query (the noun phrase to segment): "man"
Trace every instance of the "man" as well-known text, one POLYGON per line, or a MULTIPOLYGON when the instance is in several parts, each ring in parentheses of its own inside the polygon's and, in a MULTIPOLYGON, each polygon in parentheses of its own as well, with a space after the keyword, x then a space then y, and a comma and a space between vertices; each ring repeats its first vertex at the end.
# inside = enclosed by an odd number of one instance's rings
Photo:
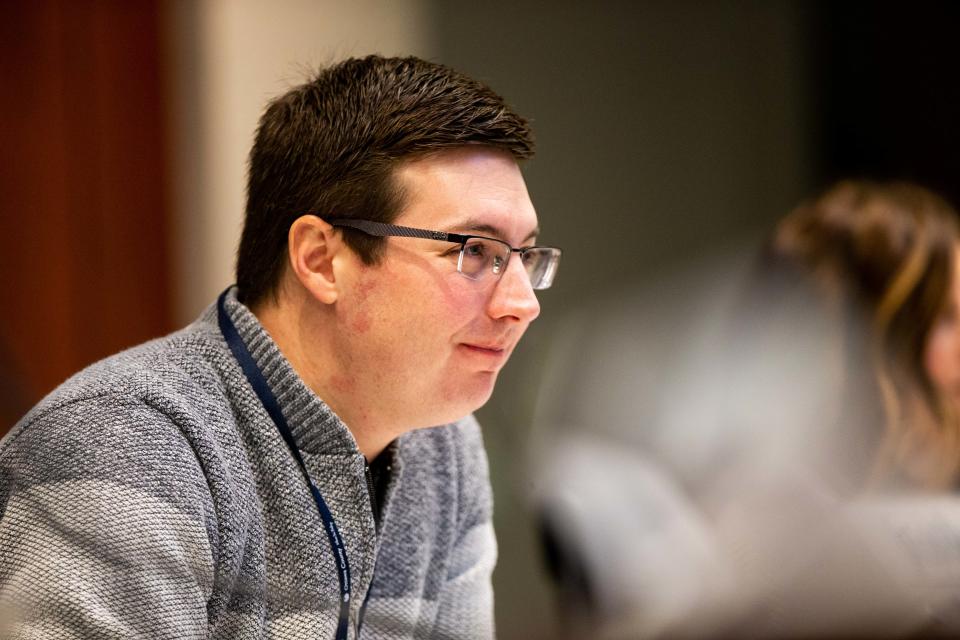
POLYGON ((488 399, 499 371, 540 308, 533 290, 551 285, 560 251, 534 246, 538 222, 516 162, 533 154, 529 126, 490 89, 445 67, 414 59, 372 57, 339 63, 272 102, 262 118, 250 157, 247 210, 237 263, 237 282, 189 328, 98 363, 74 377, 27 415, 1 444, 2 494, 0 589, 15 610, 14 636, 44 637, 283 638, 428 637, 484 638, 493 636, 491 574, 496 555, 487 465, 477 424, 469 414, 488 399))

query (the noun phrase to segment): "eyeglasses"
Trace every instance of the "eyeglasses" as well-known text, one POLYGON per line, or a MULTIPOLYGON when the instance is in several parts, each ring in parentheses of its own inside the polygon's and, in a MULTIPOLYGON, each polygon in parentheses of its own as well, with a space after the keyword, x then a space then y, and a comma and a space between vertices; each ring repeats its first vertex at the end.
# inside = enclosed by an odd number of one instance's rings
POLYGON ((505 271, 512 253, 518 253, 534 290, 544 290, 552 285, 562 252, 559 248, 533 246, 516 248, 501 240, 487 237, 434 231, 357 219, 343 219, 329 222, 333 227, 348 227, 376 237, 410 237, 442 241, 460 244, 457 271, 468 279, 479 280, 492 273, 498 279, 505 271))

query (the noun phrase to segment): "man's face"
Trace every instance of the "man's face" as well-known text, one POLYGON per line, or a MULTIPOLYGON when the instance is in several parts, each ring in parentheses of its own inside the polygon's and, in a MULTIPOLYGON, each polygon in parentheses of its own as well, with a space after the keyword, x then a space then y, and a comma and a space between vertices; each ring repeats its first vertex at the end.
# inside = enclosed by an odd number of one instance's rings
MULTIPOLYGON (((514 255, 500 278, 490 275, 479 281, 467 279, 456 270, 460 245, 432 240, 390 237, 380 264, 366 267, 353 255, 346 270, 335 309, 342 328, 338 353, 349 354, 334 382, 340 390, 369 398, 370 409, 413 427, 441 424, 462 417, 487 402, 497 376, 530 322, 538 316, 540 308, 518 255, 514 255)), ((493 149, 467 148, 446 151, 403 164, 395 174, 406 195, 406 207, 393 223, 406 226, 498 238, 518 247, 534 244, 538 220, 518 166, 510 155, 493 149)))

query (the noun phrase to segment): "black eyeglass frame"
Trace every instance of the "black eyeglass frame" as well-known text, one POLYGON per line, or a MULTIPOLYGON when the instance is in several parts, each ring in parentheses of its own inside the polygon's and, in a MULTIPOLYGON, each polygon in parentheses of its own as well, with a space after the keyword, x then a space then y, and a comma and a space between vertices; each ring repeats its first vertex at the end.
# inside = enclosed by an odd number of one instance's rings
MULTIPOLYGON (((548 285, 541 287, 533 287, 537 290, 544 290, 551 286, 563 251, 557 247, 535 246, 515 248, 502 240, 486 236, 454 233, 409 227, 359 219, 342 219, 330 221, 331 226, 353 228, 373 237, 408 237, 443 241, 461 245, 461 254, 460 258, 462 262, 462 253, 468 241, 475 238, 496 242, 509 248, 510 254, 519 253, 522 261, 524 253, 534 250, 550 250, 553 266, 548 285)), ((506 268, 507 264, 500 266, 501 271, 494 271, 494 275, 498 275, 506 268)), ((458 272, 469 279, 474 279, 461 271, 458 264, 458 272)))

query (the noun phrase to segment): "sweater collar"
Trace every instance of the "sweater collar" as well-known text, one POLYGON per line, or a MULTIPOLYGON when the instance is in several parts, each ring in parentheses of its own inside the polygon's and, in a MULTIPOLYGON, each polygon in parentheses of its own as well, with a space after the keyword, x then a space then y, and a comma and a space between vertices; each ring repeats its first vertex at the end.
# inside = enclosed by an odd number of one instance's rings
MULTIPOLYGON (((277 400, 299 449, 310 454, 321 455, 361 455, 354 437, 345 424, 322 399, 315 394, 295 371, 272 338, 249 308, 237 300, 235 286, 229 289, 225 298, 225 307, 240 336, 277 400)), ((214 307, 212 321, 216 325, 216 311, 214 307)))

